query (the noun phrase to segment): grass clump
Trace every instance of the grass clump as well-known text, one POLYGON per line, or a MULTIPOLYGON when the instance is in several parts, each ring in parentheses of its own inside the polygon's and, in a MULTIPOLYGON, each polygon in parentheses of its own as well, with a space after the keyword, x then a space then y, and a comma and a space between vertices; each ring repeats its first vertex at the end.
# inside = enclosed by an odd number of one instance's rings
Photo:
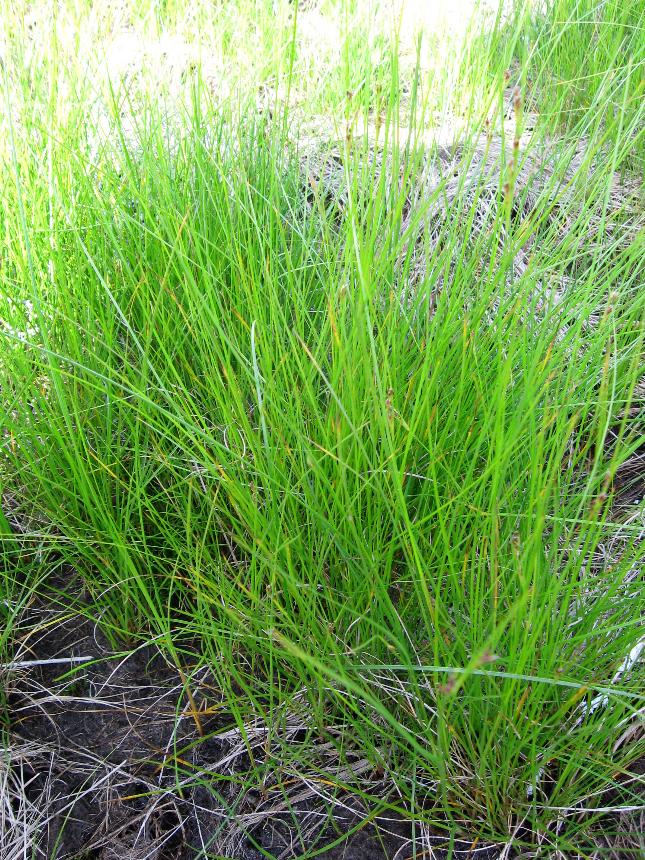
MULTIPOLYGON (((7 143, 2 154, 2 271, 0 371, 5 415, 4 480, 25 513, 42 517, 61 557, 79 573, 111 638, 136 644, 154 635, 178 664, 185 643, 197 641, 221 693, 228 722, 250 738, 252 725, 267 727, 262 757, 249 740, 245 782, 285 794, 295 773, 327 781, 334 798, 357 795, 369 806, 460 837, 474 831, 491 842, 547 843, 562 851, 590 851, 598 809, 635 805, 631 767, 644 750, 636 732, 624 737, 642 709, 642 671, 633 655, 641 639, 642 510, 621 501, 629 466, 642 447, 643 253, 639 205, 615 189, 642 142, 643 109, 634 99, 636 72, 611 49, 597 75, 619 99, 615 112, 594 112, 609 90, 580 91, 581 116, 553 146, 552 127, 541 126, 525 142, 518 103, 510 140, 499 143, 502 115, 486 128, 483 114, 468 117, 468 132, 450 152, 420 146, 431 109, 421 87, 403 99, 410 139, 400 140, 401 81, 392 51, 382 124, 383 151, 346 116, 341 141, 321 159, 302 150, 285 105, 261 114, 210 97, 198 73, 174 119, 151 97, 112 94, 113 136, 100 139, 75 113, 61 118, 55 88, 70 76, 52 64, 38 85, 51 94, 43 119, 24 113, 27 97, 5 71, 7 143)), ((557 3, 548 13, 531 56, 544 77, 563 40, 557 3)), ((366 129, 374 122, 372 92, 384 92, 381 65, 350 100, 366 129)), ((296 43, 278 67, 298 95, 296 43)), ((194 778, 177 759, 178 781, 194 778)), ((485 101, 484 82, 471 107, 485 101)))

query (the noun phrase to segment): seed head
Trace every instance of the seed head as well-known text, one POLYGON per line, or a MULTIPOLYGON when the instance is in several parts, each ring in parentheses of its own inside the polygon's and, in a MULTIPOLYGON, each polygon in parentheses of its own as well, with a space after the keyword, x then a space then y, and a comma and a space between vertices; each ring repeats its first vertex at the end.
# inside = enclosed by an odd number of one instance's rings
POLYGON ((447 695, 454 691, 456 685, 456 681, 454 677, 450 677, 445 684, 438 685, 437 689, 440 692, 447 695))
POLYGON ((391 421, 393 417, 393 410, 392 401, 394 393, 393 388, 388 388, 386 400, 385 402, 388 421, 391 421))
POLYGON ((522 102, 521 91, 520 87, 516 85, 513 90, 513 106, 516 113, 518 112, 521 106, 522 102))

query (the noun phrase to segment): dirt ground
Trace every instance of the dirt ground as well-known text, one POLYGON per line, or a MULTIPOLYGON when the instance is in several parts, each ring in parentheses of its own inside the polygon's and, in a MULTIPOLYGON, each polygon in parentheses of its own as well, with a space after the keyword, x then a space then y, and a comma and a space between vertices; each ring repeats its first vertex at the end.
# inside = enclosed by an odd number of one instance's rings
MULTIPOLYGON (((88 605, 79 604, 79 612, 61 617, 60 609, 42 603, 32 608, 24 629, 21 665, 13 673, 10 690, 11 744, 14 770, 21 772, 13 786, 20 786, 30 809, 40 809, 41 819, 33 826, 34 857, 88 860, 188 860, 219 857, 253 860, 270 857, 292 860, 313 849, 322 860, 402 860, 425 855, 409 822, 389 816, 364 826, 369 813, 353 797, 340 798, 335 810, 303 785, 287 808, 267 803, 253 787, 237 778, 248 762, 240 737, 225 715, 199 716, 201 736, 185 692, 183 673, 165 659, 154 645, 116 653, 88 615, 88 605), (178 757, 185 766, 180 773, 172 765, 178 757), (185 779, 187 769, 195 776, 185 779)), ((492 860, 500 851, 465 842, 453 845, 453 857, 492 860)), ((447 856, 444 838, 425 834, 424 846, 430 838, 436 858, 447 856)), ((199 682, 192 701, 200 708, 199 682)))

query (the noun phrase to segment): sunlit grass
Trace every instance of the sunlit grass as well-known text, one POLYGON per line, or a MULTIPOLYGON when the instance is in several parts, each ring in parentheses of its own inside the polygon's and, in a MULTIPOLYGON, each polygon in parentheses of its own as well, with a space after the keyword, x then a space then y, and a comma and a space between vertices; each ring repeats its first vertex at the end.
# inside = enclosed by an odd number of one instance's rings
MULTIPOLYGON (((47 524, 59 554, 79 572, 110 637, 131 644, 155 634, 177 661, 186 642, 197 640, 221 688, 231 725, 266 724, 271 741, 244 779, 282 791, 283 772, 326 775, 319 745, 327 742, 350 774, 340 789, 451 832, 504 841, 518 828, 571 850, 584 845, 593 812, 555 828, 564 811, 630 803, 619 782, 642 751, 642 741, 618 742, 643 705, 641 669, 615 674, 642 634, 642 517, 617 515, 614 478, 643 442, 635 390, 643 374, 643 243, 631 179, 642 155, 643 115, 639 4, 606 4, 593 32, 603 50, 591 56, 585 28, 588 5, 568 1, 541 18, 529 3, 485 33, 469 30, 464 56, 430 73, 420 50, 400 68, 394 29, 342 12, 340 63, 299 54, 289 4, 258 4, 220 22, 173 3, 160 18, 139 13, 149 31, 185 28, 219 45, 221 64, 234 57, 240 33, 255 33, 248 79, 225 97, 195 68, 157 96, 134 79, 109 87, 67 62, 69 46, 52 28, 73 19, 71 4, 45 25, 31 65, 3 67, 0 347, 4 482, 21 513, 47 524), (450 170, 430 184, 431 157, 413 144, 450 118, 463 130, 450 170), (297 125, 324 113, 327 150, 337 129, 337 171, 328 174, 298 144, 297 125), (515 188, 519 167, 559 134, 547 174, 515 188), (489 175, 473 172, 478 154, 505 130, 510 149, 489 175), (357 121, 379 130, 390 159, 376 157, 357 121), (307 733, 298 744, 282 728, 294 714, 307 733), (255 108, 255 86, 270 81, 272 89, 261 114, 255 108), (350 775, 355 753, 380 780, 350 775), (625 180, 625 208, 615 209, 617 176, 625 180), (376 49, 364 30, 382 26, 376 49)), ((25 33, 13 32, 16 55, 31 45, 25 33)), ((0 518, 5 553, 14 545, 6 521, 0 518)))

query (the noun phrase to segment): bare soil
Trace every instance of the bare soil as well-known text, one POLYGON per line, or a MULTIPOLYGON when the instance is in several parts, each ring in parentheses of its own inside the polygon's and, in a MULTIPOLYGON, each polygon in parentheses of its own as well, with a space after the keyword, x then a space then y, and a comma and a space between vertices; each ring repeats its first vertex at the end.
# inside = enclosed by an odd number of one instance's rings
MULTIPOLYGON (((31 608, 23 634, 22 663, 13 675, 10 690, 10 746, 22 779, 13 781, 26 795, 15 802, 42 809, 34 844, 34 857, 85 860, 188 860, 223 857, 250 860, 272 857, 292 860, 314 850, 322 860, 400 860, 426 855, 416 847, 412 823, 388 814, 367 824, 370 814, 354 797, 341 798, 334 809, 303 786, 287 808, 271 804, 241 776, 248 761, 227 715, 199 716, 199 729, 185 691, 185 673, 168 661, 154 644, 117 652, 89 616, 89 605, 79 601, 76 614, 42 603, 31 608), (180 773, 173 765, 178 758, 185 765, 180 773), (187 769, 195 776, 186 780, 187 769)), ((499 856, 499 849, 486 849, 469 841, 453 843, 453 857, 488 860, 499 856)), ((435 858, 447 856, 445 836, 431 839, 435 858)), ((204 706, 199 684, 207 686, 204 674, 194 681, 193 703, 204 706)), ((181 658, 190 661, 186 648, 181 658)))

